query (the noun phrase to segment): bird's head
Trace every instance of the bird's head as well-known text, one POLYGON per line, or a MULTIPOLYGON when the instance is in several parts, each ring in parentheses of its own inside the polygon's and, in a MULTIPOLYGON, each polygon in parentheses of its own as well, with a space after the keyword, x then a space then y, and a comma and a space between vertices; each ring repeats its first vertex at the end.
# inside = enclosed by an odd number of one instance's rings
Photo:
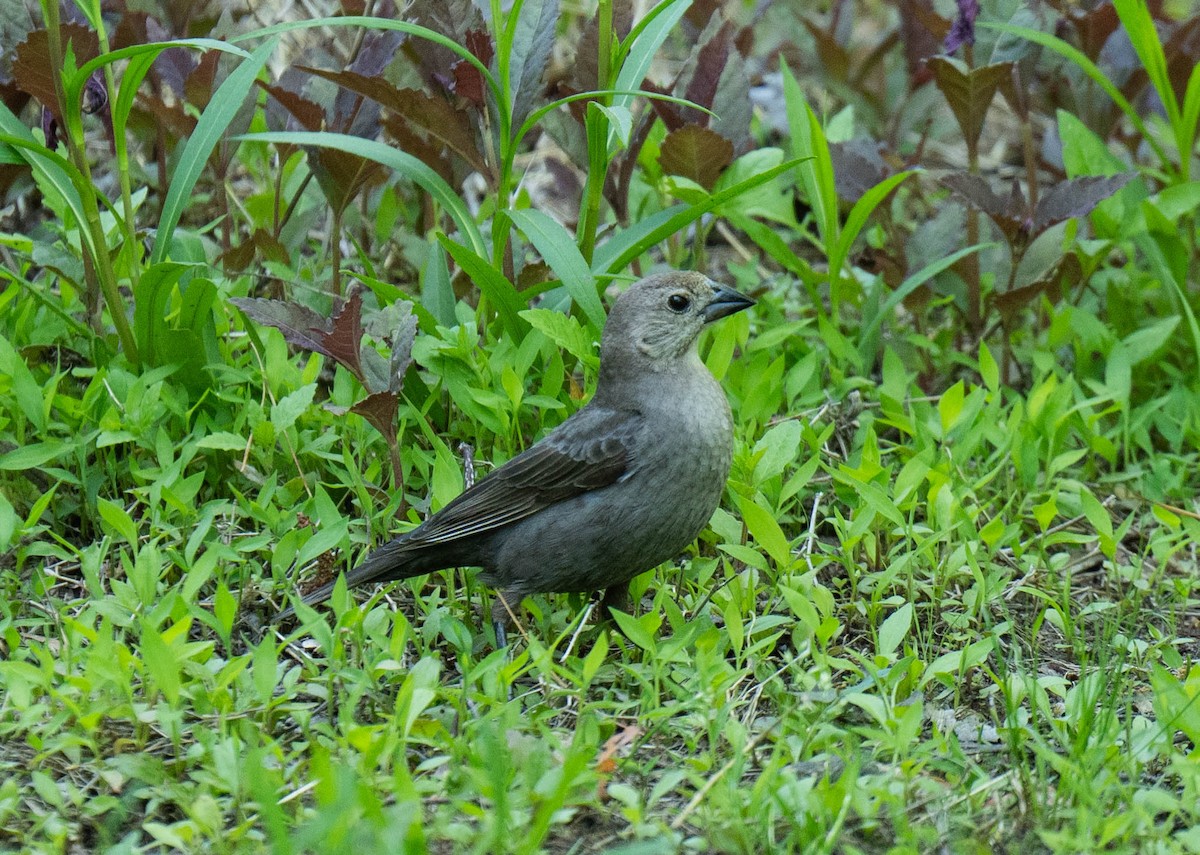
POLYGON ((603 335, 601 349, 601 366, 604 373, 606 363, 624 363, 632 361, 642 364, 667 366, 690 352, 700 332, 706 324, 752 306, 754 301, 735 290, 712 281, 700 273, 675 271, 650 276, 635 283, 619 296, 610 312, 603 335))

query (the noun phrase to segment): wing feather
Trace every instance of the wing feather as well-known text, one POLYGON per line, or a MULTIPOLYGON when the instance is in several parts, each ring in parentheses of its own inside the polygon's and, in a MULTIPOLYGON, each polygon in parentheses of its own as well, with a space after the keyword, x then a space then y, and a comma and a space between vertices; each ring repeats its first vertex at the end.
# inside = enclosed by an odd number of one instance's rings
POLYGON ((451 502, 404 538, 412 545, 442 543, 495 530, 530 516, 552 505, 618 481, 630 468, 634 442, 642 417, 635 412, 589 407, 578 412, 544 439, 512 459, 451 502))

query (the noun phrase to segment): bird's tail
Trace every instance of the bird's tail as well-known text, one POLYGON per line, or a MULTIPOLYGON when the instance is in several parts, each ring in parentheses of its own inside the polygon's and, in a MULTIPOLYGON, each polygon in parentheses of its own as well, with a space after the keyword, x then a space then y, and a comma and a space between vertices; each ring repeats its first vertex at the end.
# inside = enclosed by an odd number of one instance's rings
MULTIPOLYGON (((372 551, 364 561, 345 575, 346 585, 350 588, 374 582, 401 580, 429 571, 423 564, 415 560, 414 551, 402 537, 393 540, 372 551)), ((336 579, 304 595, 300 601, 305 605, 311 606, 325 601, 331 596, 337 580, 336 579)), ((294 615, 294 607, 288 607, 274 618, 273 622, 280 622, 294 615)))

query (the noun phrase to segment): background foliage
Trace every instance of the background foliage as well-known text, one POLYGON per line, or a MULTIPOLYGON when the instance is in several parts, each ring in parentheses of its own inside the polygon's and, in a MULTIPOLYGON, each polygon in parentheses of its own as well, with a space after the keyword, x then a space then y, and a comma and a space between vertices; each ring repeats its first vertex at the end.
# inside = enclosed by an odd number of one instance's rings
POLYGON ((1200 351, 1196 149, 1200 102, 1200 18, 1185 2, 842 1, 823 6, 730 2, 415 2, 400 12, 387 0, 280 6, 272 21, 255 4, 0 3, 0 848, 17 851, 865 851, 1200 851, 1200 560, 1200 351), (760 300, 705 336, 702 355, 728 391, 737 426, 735 466, 724 503, 690 554, 635 581, 636 613, 598 626, 582 597, 531 597, 516 644, 495 652, 479 627, 484 593, 467 572, 437 573, 355 598, 339 587, 329 612, 301 608, 298 627, 268 623, 294 592, 326 580, 560 423, 593 388, 604 308, 622 282, 667 266, 703 269, 760 300))

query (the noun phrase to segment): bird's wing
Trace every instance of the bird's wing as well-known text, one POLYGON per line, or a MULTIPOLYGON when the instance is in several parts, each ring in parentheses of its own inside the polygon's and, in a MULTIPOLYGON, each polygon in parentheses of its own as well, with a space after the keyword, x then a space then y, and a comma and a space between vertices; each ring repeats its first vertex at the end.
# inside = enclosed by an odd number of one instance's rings
POLYGON ((512 459, 451 502, 404 538, 409 544, 440 543, 491 531, 530 516, 554 504, 613 483, 620 479, 630 468, 634 438, 643 419, 637 413, 587 406, 544 439, 512 459))

